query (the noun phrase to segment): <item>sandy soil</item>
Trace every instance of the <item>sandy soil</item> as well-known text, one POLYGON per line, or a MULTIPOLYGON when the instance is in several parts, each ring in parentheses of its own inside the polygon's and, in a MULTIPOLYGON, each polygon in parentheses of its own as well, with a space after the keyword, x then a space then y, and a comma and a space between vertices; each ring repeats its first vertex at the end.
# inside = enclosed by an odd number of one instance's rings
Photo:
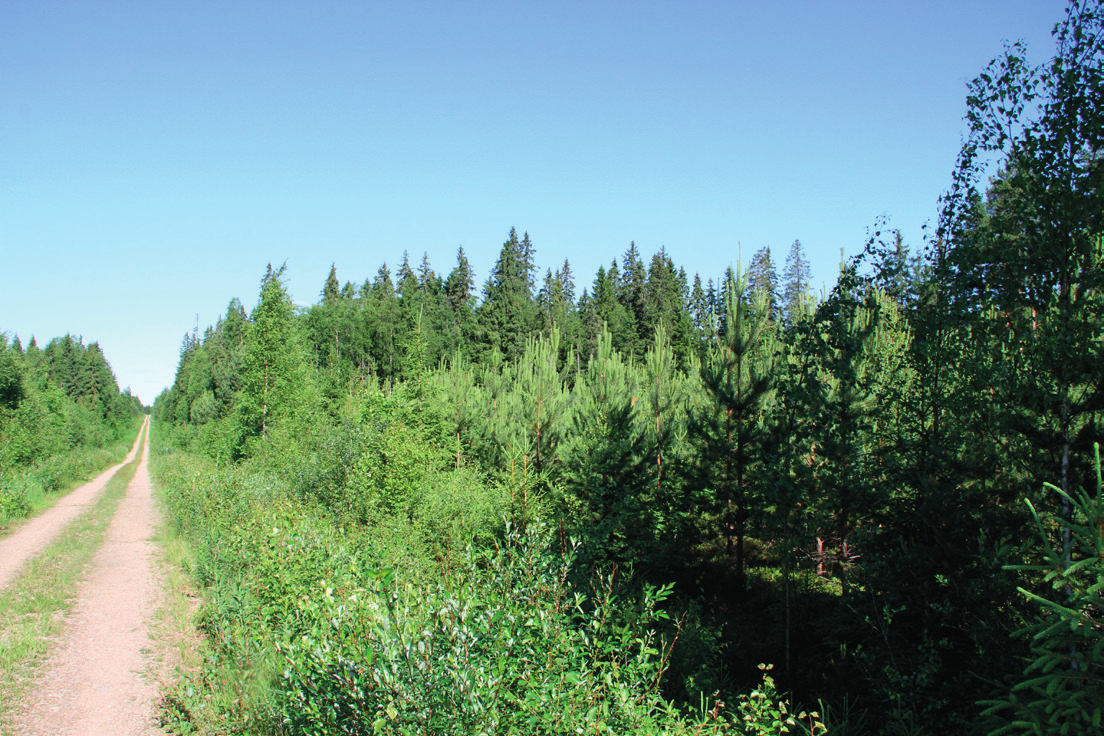
POLYGON ((123 462, 110 468, 91 481, 79 487, 62 498, 51 508, 25 523, 10 535, 0 540, 0 589, 4 588, 13 580, 25 563, 39 553, 72 521, 96 501, 110 478, 124 465, 132 460, 139 449, 139 442, 142 436, 140 431, 139 437, 123 462))
POLYGON ((15 733, 54 736, 66 734, 111 735, 158 734, 153 722, 158 691, 155 655, 150 637, 150 620, 160 601, 162 586, 155 546, 151 541, 158 519, 149 479, 147 435, 140 463, 107 531, 105 539, 78 591, 76 604, 67 623, 63 638, 44 665, 42 679, 29 691, 19 712, 15 713, 15 733))

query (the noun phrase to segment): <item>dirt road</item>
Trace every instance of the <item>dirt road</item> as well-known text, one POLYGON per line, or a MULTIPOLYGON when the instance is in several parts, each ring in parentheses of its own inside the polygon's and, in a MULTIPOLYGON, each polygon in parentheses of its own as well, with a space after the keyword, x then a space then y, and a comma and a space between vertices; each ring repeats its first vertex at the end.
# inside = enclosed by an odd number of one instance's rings
POLYGON ((114 473, 126 464, 132 461, 139 448, 143 436, 141 430, 134 445, 123 462, 110 468, 91 481, 79 487, 59 500, 56 505, 26 523, 6 538, 0 540, 0 589, 5 588, 18 573, 25 563, 39 553, 74 519, 95 502, 114 473))
POLYGON ((161 580, 152 537, 157 524, 157 512, 151 493, 148 465, 148 432, 136 473, 116 511, 103 543, 78 591, 77 601, 67 623, 62 640, 43 667, 43 676, 28 693, 20 711, 15 716, 15 733, 53 736, 68 734, 122 735, 159 733, 153 724, 157 687, 153 649, 149 633, 151 618, 161 598, 161 580))

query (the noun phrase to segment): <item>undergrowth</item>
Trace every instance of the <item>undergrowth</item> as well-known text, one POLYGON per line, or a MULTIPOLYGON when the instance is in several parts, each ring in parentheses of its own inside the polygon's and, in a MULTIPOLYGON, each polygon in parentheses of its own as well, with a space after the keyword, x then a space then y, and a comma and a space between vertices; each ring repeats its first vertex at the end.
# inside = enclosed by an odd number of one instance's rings
POLYGON ((306 464, 318 463, 311 476, 335 478, 324 459, 298 460, 296 473, 281 475, 265 462, 226 466, 157 443, 151 467, 173 523, 191 546, 192 573, 204 600, 196 621, 203 643, 196 667, 166 693, 162 725, 172 733, 330 734, 543 733, 822 733, 817 715, 791 712, 765 667, 760 687, 742 696, 706 696, 692 709, 665 700, 661 690, 680 631, 680 622, 667 620, 663 605, 671 587, 626 586, 616 570, 584 579, 573 573, 574 544, 540 523, 515 524, 509 517, 487 518, 481 510, 497 506, 479 500, 503 491, 466 470, 454 477, 440 466, 407 463, 402 452, 419 448, 417 437, 387 437, 383 428, 352 450, 324 451, 352 463, 348 477, 331 481, 333 494, 350 485, 354 507, 331 511, 296 482, 306 464), (409 485, 374 484, 380 462, 404 469, 409 485), (443 512, 462 501, 470 513, 451 529, 443 512))

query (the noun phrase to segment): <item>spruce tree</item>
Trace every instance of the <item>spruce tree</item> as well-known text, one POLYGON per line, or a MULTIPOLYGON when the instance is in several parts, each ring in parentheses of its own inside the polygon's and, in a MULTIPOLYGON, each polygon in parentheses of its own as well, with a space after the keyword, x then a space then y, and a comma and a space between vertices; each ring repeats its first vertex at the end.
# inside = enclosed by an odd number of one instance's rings
POLYGON ((283 283, 284 266, 274 271, 270 263, 261 283, 260 299, 250 316, 251 325, 247 333, 242 368, 242 384, 236 413, 237 435, 235 451, 239 456, 249 453, 249 444, 254 441, 268 441, 276 424, 290 419, 305 408, 305 392, 308 380, 302 345, 295 320, 294 307, 283 283))
POLYGON ((799 240, 795 240, 791 246, 786 259, 782 286, 782 310, 784 318, 787 324, 793 324, 798 320, 803 308, 801 304, 808 299, 809 284, 811 275, 810 265, 799 240))
POLYGON ((524 349, 526 335, 535 327, 535 310, 532 291, 532 261, 535 253, 526 233, 524 241, 519 241, 516 230, 512 228, 484 287, 483 298, 478 314, 483 352, 497 352, 510 361, 516 360, 524 349))
MULTIPOLYGON (((521 271, 524 275, 526 285, 530 294, 535 290, 536 261, 535 263, 536 252, 527 231, 523 233, 521 240, 517 245, 518 258, 517 258, 521 271)), ((516 240, 516 232, 512 235, 516 240)))
POLYGON ((406 336, 406 329, 401 317, 400 308, 389 268, 385 262, 380 268, 368 289, 363 312, 363 318, 369 337, 369 348, 372 365, 382 385, 393 386, 400 376, 406 336))
MULTIPOLYGON (((23 377, 22 357, 19 351, 8 345, 7 334, 0 332, 0 410, 14 410, 22 399, 25 391, 23 377)), ((4 417, 0 415, 0 423, 4 417)), ((4 426, 0 424, 0 429, 4 426)))
MULTIPOLYGON (((654 326, 649 326, 646 313, 645 296, 647 285, 647 270, 634 241, 630 245, 623 256, 616 282, 616 290, 617 298, 627 311, 635 330, 635 335, 630 345, 626 345, 621 349, 628 350, 633 357, 641 358, 650 344, 654 326)), ((611 267, 611 276, 615 273, 611 267)))
POLYGON ((692 342, 696 353, 700 355, 712 339, 712 315, 706 291, 703 287, 700 275, 695 274, 688 302, 688 309, 692 327, 692 342))
POLYGON ((578 302, 576 302, 574 277, 569 261, 565 258, 561 268, 556 271, 555 279, 559 287, 559 295, 557 303, 557 322, 561 335, 561 362, 575 362, 573 370, 577 374, 581 368, 581 361, 584 348, 584 339, 578 302))
POLYGON ((424 252, 422 261, 418 269, 418 282, 423 291, 431 291, 436 289, 438 277, 432 267, 428 256, 428 252, 424 252))
POLYGON ((228 415, 241 385, 241 368, 248 325, 248 321, 243 307, 238 299, 234 297, 227 306, 226 315, 220 319, 210 340, 212 389, 220 417, 228 415))
POLYGON ((597 352, 599 336, 607 329, 613 342, 613 349, 631 356, 636 336, 636 327, 630 312, 617 297, 616 260, 609 273, 600 265, 584 309, 580 310, 586 337, 584 343, 587 356, 593 355, 597 352))
POLYGON ((460 351, 471 357, 471 341, 474 337, 475 289, 474 275, 462 246, 457 253, 457 264, 449 274, 443 285, 444 294, 447 305, 446 336, 445 345, 454 353, 460 351))
MULTIPOLYGON (((747 277, 747 287, 752 294, 762 294, 767 305, 768 315, 771 320, 777 319, 779 311, 778 302, 778 290, 779 286, 777 272, 771 257, 770 247, 764 246, 753 255, 749 265, 747 277)), ((755 301, 754 295, 750 300, 755 301)))
POLYGON ((723 312, 722 302, 724 297, 719 294, 712 278, 708 278, 705 292, 705 301, 709 318, 709 322, 713 327, 714 333, 720 327, 719 322, 723 312))
POLYGON ((341 293, 339 281, 336 274, 336 265, 332 262, 330 271, 322 290, 321 295, 323 305, 330 306, 341 300, 341 293))
POLYGON ((558 278, 554 278, 551 269, 547 269, 542 285, 536 296, 536 305, 538 320, 542 334, 550 334, 551 330, 558 320, 559 314, 558 303, 560 299, 561 287, 558 278))
POLYGON ((410 267, 406 253, 399 271, 400 278, 397 287, 399 313, 401 317, 401 335, 397 341, 403 357, 403 370, 411 376, 419 376, 422 371, 435 364, 447 351, 443 341, 448 332, 448 308, 441 281, 432 268, 425 253, 416 274, 410 267))
POLYGON ((347 301, 343 296, 339 281, 337 277, 335 264, 331 264, 331 268, 321 291, 321 302, 311 307, 306 314, 305 325, 309 347, 315 358, 315 364, 328 375, 333 383, 341 384, 342 354, 343 346, 347 347, 351 339, 347 315, 347 301))
POLYGON ((692 329, 690 312, 687 305, 688 298, 685 271, 675 269, 674 264, 662 247, 653 257, 649 267, 644 293, 644 321, 643 326, 650 338, 654 339, 656 330, 662 328, 667 336, 679 367, 685 367, 689 356, 692 329))
POLYGON ((444 289, 450 309, 457 315, 470 314, 474 306, 474 275, 463 248, 461 246, 457 252, 457 265, 449 274, 445 282, 444 289))
POLYGON ((536 297, 536 306, 539 327, 542 335, 549 336, 555 328, 560 334, 559 360, 561 364, 566 363, 572 353, 579 353, 583 348, 580 339, 580 322, 574 299, 574 284, 569 262, 565 259, 563 266, 554 273, 549 269, 546 273, 542 286, 536 297))
POLYGON ((1064 516, 1038 512, 1027 500, 1040 550, 1036 558, 1014 568, 1044 581, 1042 588, 1051 588, 1051 597, 1021 587, 1018 592, 1035 604, 1025 628, 1018 632, 1020 637, 1029 638, 1031 653, 1021 679, 1001 698, 986 701, 984 715, 993 719, 991 734, 1041 734, 1090 733, 1098 731, 1104 717, 1104 656, 1099 623, 1100 590, 1104 585, 1104 483, 1101 479, 1099 445, 1094 447, 1095 493, 1084 489, 1068 495, 1052 484, 1047 489, 1067 500, 1074 513, 1064 516), (1070 566, 1066 542, 1056 545, 1051 541, 1054 525, 1069 533, 1078 563, 1070 566))

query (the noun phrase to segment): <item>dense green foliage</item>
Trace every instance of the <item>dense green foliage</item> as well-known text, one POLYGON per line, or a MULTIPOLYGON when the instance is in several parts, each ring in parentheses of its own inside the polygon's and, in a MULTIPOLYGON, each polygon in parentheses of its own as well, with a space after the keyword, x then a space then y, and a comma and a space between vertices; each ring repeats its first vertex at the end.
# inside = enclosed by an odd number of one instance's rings
POLYGON ((1024 673, 1028 677, 1017 684, 1006 698, 992 702, 987 714, 997 716, 1005 723, 995 734, 1023 731, 1034 733, 1064 732, 1069 733, 1098 731, 1104 723, 1104 638, 1100 633, 1098 606, 1104 586, 1104 484, 1097 445, 1095 449, 1096 491, 1094 495, 1082 490, 1070 496, 1051 484, 1049 488, 1070 504, 1068 514, 1039 513, 1028 501, 1042 544, 1038 561, 1020 568, 1043 576, 1042 580, 1054 590, 1051 598, 1021 588, 1020 592, 1038 604, 1042 611, 1031 618, 1029 625, 1020 633, 1031 636, 1032 660, 1024 673), (1069 543, 1057 546, 1051 542, 1051 531, 1069 532, 1069 543))
POLYGON ((816 730, 816 716, 791 712, 768 676, 753 694, 726 706, 711 698, 684 709, 663 697, 662 682, 684 622, 674 622, 663 608, 672 588, 625 585, 617 571, 578 578, 578 547, 539 522, 518 523, 519 500, 507 498, 505 488, 466 464, 457 467, 449 450, 448 418, 422 408, 406 386, 389 395, 368 387, 352 395, 338 423, 290 462, 281 427, 247 462, 218 466, 213 460, 176 451, 160 440, 153 466, 175 524, 193 542, 195 575, 207 598, 198 622, 206 640, 203 669, 170 695, 165 716, 170 726, 268 733, 576 733, 579 727, 593 733, 782 733, 803 723, 816 730))
MULTIPOLYGON (((197 678, 202 691, 219 693, 211 707, 179 694, 182 721, 266 732, 773 732, 765 712, 783 700, 822 710, 829 726, 842 732, 895 734, 1077 731, 1100 724, 1100 501, 1078 490, 1095 481, 1091 455, 1104 412, 1103 229, 1102 13, 1099 2, 1071 2, 1054 61, 1033 69, 1014 46, 970 86, 970 133, 942 209, 937 237, 918 253, 883 224, 819 301, 808 294, 808 261, 795 241, 780 280, 768 249, 717 279, 688 278, 662 249, 647 265, 634 243, 574 299, 574 275, 566 262, 537 287, 534 243, 511 229, 479 300, 464 251, 446 279, 404 257, 394 283, 386 265, 359 289, 329 273, 319 303, 297 314, 271 266, 249 318, 236 300, 218 325, 185 338, 176 384, 155 405, 163 451, 156 464, 176 519, 196 545, 209 659, 197 678), (761 662, 774 662, 782 699, 762 679, 761 662)), ((0 362, 0 397, 13 389, 0 362)))
POLYGON ((41 350, 33 338, 25 350, 18 338, 10 341, 6 334, 0 333, 0 528, 34 510, 36 496, 53 493, 122 457, 115 446, 121 439, 132 438, 143 409, 137 398, 120 389, 98 343, 85 344, 69 335, 52 340, 41 350))

